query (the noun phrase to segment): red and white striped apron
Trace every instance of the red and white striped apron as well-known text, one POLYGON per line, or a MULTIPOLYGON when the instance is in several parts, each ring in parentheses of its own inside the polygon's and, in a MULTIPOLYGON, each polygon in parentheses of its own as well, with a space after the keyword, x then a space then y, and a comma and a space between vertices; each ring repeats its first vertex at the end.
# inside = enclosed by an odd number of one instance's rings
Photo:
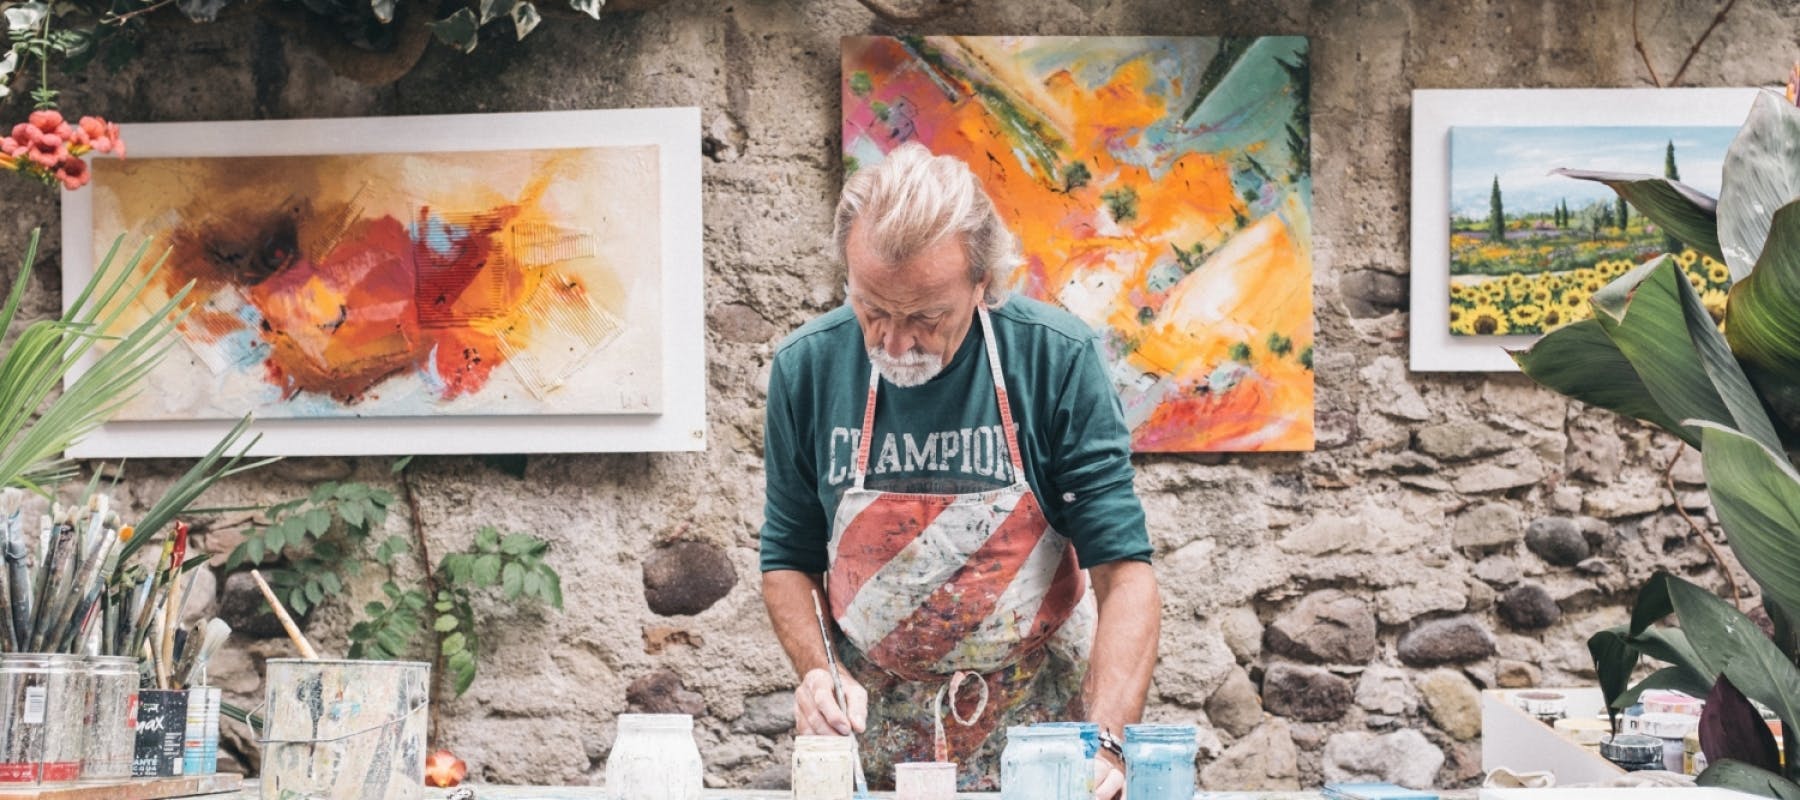
MULTIPOLYGON (((845 491, 836 510, 829 547, 830 565, 827 584, 831 613, 860 659, 906 681, 941 683, 957 670, 980 672, 992 682, 1034 682, 1047 645, 1075 617, 1082 628, 1092 628, 1091 604, 1082 607, 1087 585, 1070 541, 1051 527, 1026 478, 989 312, 983 307, 978 312, 1012 471, 1012 485, 978 493, 942 494, 886 492, 864 488, 874 431, 879 373, 871 368, 865 412, 853 470, 854 485, 845 491)), ((1001 699, 990 706, 979 732, 982 739, 994 729, 994 718, 1008 709, 1007 686, 1000 685, 1001 699)), ((1077 631, 1075 638, 1085 643, 1092 631, 1077 631)))

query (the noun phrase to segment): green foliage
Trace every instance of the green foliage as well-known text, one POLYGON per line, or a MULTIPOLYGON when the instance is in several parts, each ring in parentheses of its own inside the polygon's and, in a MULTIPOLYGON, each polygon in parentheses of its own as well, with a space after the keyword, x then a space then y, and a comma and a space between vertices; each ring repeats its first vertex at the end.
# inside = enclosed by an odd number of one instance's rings
POLYGON ((1278 333, 1273 332, 1268 335, 1267 343, 1269 351, 1277 357, 1284 357, 1293 351, 1292 338, 1278 333))
POLYGON ((1559 392, 1660 426, 1700 449, 1709 494, 1738 561, 1757 583, 1776 634, 1771 640, 1743 613, 1704 589, 1667 574, 1656 575, 1641 591, 1629 626, 1600 632, 1588 642, 1608 705, 1620 708, 1648 687, 1675 687, 1708 694, 1713 729, 1726 731, 1705 743, 1710 766, 1699 782, 1774 797, 1800 797, 1800 759, 1781 766, 1768 761, 1764 730, 1743 722, 1750 700, 1776 712, 1789 732, 1800 729, 1800 638, 1790 621, 1800 618, 1800 474, 1788 449, 1800 440, 1800 338, 1795 320, 1800 314, 1800 184, 1790 163, 1800 148, 1800 109, 1765 91, 1728 152, 1720 201, 1678 183, 1672 143, 1666 153, 1665 178, 1603 173, 1564 173, 1608 184, 1647 220, 1710 256, 1726 258, 1734 281, 1720 324, 1699 299, 1690 281, 1667 256, 1620 276, 1592 296, 1595 318, 1555 331, 1516 358, 1528 376, 1559 392), (1633 673, 1644 655, 1669 665, 1632 686, 1633 673), (1672 613, 1680 629, 1659 626, 1672 613))
POLYGON ((1249 343, 1240 341, 1231 345, 1229 349, 1228 356, 1231 360, 1246 363, 1251 359, 1252 352, 1249 343))
POLYGON ((854 95, 858 97, 866 97, 873 91, 872 78, 866 70, 856 70, 849 79, 849 87, 854 95))
POLYGON ((393 556, 407 550, 403 537, 388 537, 377 543, 373 554, 369 549, 375 533, 382 530, 395 497, 391 492, 359 483, 328 482, 317 485, 309 496, 273 505, 264 511, 268 523, 252 528, 227 559, 228 570, 242 565, 259 566, 287 554, 287 565, 264 571, 279 597, 298 615, 322 603, 326 597, 340 594, 346 581, 360 575, 365 562, 373 560, 385 567, 392 566, 393 556), (398 551, 392 542, 399 538, 398 551))
MULTIPOLYGON (((525 601, 563 608, 559 574, 545 562, 550 543, 527 533, 504 533, 490 526, 479 529, 467 550, 445 554, 428 581, 405 583, 397 575, 403 558, 416 554, 408 537, 384 533, 389 509, 397 498, 387 490, 352 482, 319 484, 309 496, 268 507, 266 524, 253 529, 229 556, 228 567, 266 563, 285 557, 284 564, 266 571, 279 596, 299 614, 344 594, 345 583, 361 575, 365 563, 373 562, 387 572, 380 586, 384 597, 365 604, 349 632, 351 658, 386 660, 412 658, 428 652, 423 642, 433 642, 456 695, 464 694, 477 676, 480 628, 476 599, 489 594, 512 606, 525 601)), ((394 473, 403 471, 411 458, 396 462, 394 473)))

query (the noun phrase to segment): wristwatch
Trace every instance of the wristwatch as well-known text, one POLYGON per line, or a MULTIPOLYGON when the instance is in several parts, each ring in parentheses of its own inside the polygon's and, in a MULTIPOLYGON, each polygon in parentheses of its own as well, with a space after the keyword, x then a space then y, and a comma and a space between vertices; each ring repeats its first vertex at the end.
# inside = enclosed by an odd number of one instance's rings
POLYGON ((1106 728, 1100 727, 1098 734, 1099 747, 1113 755, 1123 763, 1123 750, 1121 741, 1106 728))

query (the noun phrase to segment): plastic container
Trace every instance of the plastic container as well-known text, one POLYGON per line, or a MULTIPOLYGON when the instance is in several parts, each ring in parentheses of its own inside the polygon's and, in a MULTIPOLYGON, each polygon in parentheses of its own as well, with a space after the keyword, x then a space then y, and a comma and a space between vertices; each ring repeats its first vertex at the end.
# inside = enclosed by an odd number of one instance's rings
POLYGON ((1639 699, 1644 708, 1646 714, 1663 713, 1672 713, 1698 717, 1704 708, 1704 701, 1685 693, 1671 690, 1652 690, 1643 693, 1639 699))
POLYGON ((1665 766, 1663 741, 1656 737, 1639 734, 1618 734, 1601 743, 1600 750, 1603 757, 1628 772, 1662 770, 1665 766))
POLYGON ((792 763, 791 784, 794 800, 850 800, 853 794, 856 756, 854 739, 843 736, 796 736, 792 763))
POLYGON ((84 754, 79 777, 83 782, 108 782, 128 779, 131 775, 135 735, 139 685, 138 659, 126 656, 91 656, 85 659, 88 674, 89 694, 85 727, 84 754))
POLYGON ((74 783, 79 777, 83 754, 87 697, 87 667, 78 656, 55 654, 7 654, 0 657, 0 785, 48 785, 74 783))
POLYGON ((1135 800, 1189 800, 1195 795, 1196 785, 1197 727, 1189 725, 1162 725, 1140 724, 1126 726, 1123 746, 1126 776, 1126 796, 1135 800))
POLYGON ((956 792, 956 764, 952 762, 907 762, 894 764, 896 789, 895 800, 953 800, 956 792))
POLYGON ((1086 787, 1092 778, 1084 756, 1079 731, 1071 728, 1013 726, 1007 729, 1007 739, 1001 762, 1001 800, 1081 800, 1092 795, 1086 787))
POLYGON ((1683 772, 1684 750, 1684 738, 1690 734, 1697 733, 1700 718, 1681 713, 1648 711, 1638 719, 1638 731, 1643 735, 1657 737, 1663 744, 1663 768, 1676 773, 1683 772))
POLYGON ((1611 733, 1610 723, 1604 719, 1575 717, 1557 720, 1553 725, 1553 729, 1559 734, 1585 747, 1597 748, 1611 733))
POLYGON ((1562 693, 1543 691, 1522 692, 1515 696, 1515 700, 1524 712, 1548 724, 1553 724, 1567 715, 1567 698, 1562 693))
POLYGON ((692 716, 677 714, 625 714, 618 717, 618 734, 606 764, 605 777, 605 795, 608 800, 699 800, 703 790, 703 766, 693 735, 692 716))

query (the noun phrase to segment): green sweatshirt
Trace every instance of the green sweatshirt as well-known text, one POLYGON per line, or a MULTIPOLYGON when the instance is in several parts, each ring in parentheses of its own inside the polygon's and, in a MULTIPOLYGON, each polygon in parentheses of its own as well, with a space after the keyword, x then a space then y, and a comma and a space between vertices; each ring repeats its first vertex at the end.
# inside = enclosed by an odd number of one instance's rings
MULTIPOLYGON (((1125 560, 1149 561, 1151 553, 1142 508, 1133 488, 1129 433, 1091 330, 1071 315, 1040 302, 1016 296, 991 314, 1027 478, 1055 529, 1073 541, 1082 568, 1125 560)), ((761 569, 825 572, 831 524, 841 493, 852 486, 855 453, 860 440, 870 366, 859 324, 847 305, 826 313, 798 329, 778 346, 771 373, 765 432, 766 506, 761 538, 761 569)), ((971 328, 948 367, 926 384, 906 389, 881 381, 866 488, 899 492, 966 493, 1005 487, 1013 480, 979 319, 972 319, 971 328)))

